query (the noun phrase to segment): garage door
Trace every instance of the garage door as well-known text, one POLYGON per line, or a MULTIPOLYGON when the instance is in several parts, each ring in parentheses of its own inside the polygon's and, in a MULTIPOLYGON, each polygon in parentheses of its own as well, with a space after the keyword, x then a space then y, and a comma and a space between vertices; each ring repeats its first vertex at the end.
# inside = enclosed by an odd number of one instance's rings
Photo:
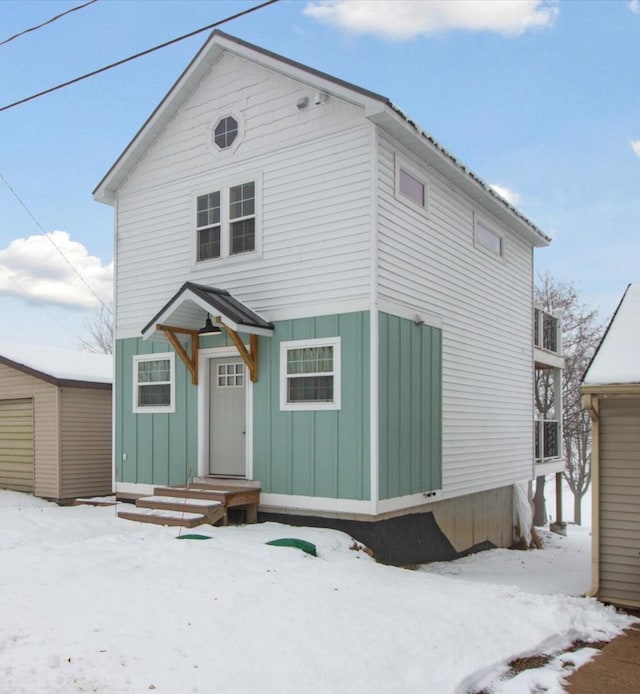
POLYGON ((0 487, 20 491, 33 492, 34 486, 34 447, 33 424, 33 399, 19 399, 17 400, 0 400, 0 487))

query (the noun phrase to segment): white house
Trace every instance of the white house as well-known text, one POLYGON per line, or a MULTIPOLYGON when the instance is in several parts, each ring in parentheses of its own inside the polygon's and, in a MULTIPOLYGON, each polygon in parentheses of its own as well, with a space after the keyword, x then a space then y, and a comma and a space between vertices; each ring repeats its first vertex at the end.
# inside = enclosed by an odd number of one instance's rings
POLYGON ((548 237, 383 97, 220 32, 214 32, 94 191, 95 200, 114 206, 116 225, 116 299, 115 456, 117 489, 123 494, 148 494, 156 484, 180 485, 195 477, 229 477, 256 481, 261 486, 260 511, 265 516, 346 527, 390 561, 407 562, 449 556, 487 542, 503 546, 513 541, 512 484, 535 477, 533 403, 533 249, 548 245, 548 237), (199 333, 207 318, 218 335, 199 333))

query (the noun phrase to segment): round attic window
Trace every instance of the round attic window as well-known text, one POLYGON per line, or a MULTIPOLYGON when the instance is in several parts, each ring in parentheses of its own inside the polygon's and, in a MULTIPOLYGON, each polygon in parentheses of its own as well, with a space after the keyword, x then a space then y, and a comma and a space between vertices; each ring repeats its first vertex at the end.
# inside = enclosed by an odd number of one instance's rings
POLYGON ((219 149, 226 149, 230 147, 236 139, 238 135, 238 122, 233 116, 226 116, 218 121, 214 131, 214 141, 219 149))

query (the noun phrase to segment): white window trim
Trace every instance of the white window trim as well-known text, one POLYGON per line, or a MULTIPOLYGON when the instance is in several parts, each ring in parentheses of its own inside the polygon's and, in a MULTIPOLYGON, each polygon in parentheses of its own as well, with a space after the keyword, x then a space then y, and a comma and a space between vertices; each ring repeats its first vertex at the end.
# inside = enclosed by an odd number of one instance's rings
POLYGON ((496 227, 474 212, 473 217, 473 236, 474 246, 479 250, 487 254, 496 259, 503 260, 505 256, 505 235, 497 231, 496 227), (478 239, 477 229, 479 225, 482 228, 491 235, 500 240, 500 251, 499 253, 489 247, 478 239))
POLYGON ((418 167, 396 153, 395 158, 395 170, 394 193, 396 199, 418 211, 424 214, 428 213, 430 198, 430 187, 428 178, 422 170, 418 167), (424 185, 424 205, 419 204, 411 198, 400 192, 400 173, 401 169, 424 185))
MULTIPOLYGON (((210 185, 199 187, 192 192, 191 210, 192 218, 192 269, 196 270, 207 267, 211 264, 242 262, 247 259, 254 259, 262 256, 262 174, 254 172, 220 181, 213 181, 210 185), (254 182, 255 210, 255 250, 233 254, 230 253, 231 220, 230 215, 230 189, 236 186, 254 182), (220 190, 221 196, 221 210, 220 229, 221 245, 219 257, 198 260, 197 198, 201 196, 212 193, 220 190)), ((232 221, 239 221, 244 218, 239 218, 232 221)))
POLYGON ((311 339, 280 342, 280 410, 287 411, 302 411, 341 410, 341 337, 336 337, 311 339), (292 349, 315 347, 325 347, 328 346, 333 347, 333 402, 297 402, 293 403, 287 401, 287 387, 288 383, 287 370, 287 352, 292 349))
POLYGON ((171 352, 140 355, 134 355, 133 360, 132 397, 133 413, 143 414, 164 413, 171 413, 175 412, 175 353, 171 352), (139 362, 160 361, 168 360, 170 367, 170 401, 169 405, 163 406, 140 406, 138 403, 138 366, 139 362))
POLYGON ((242 142, 244 138, 244 119, 240 112, 232 108, 223 108, 218 111, 214 117, 209 123, 208 130, 208 143, 210 151, 215 155, 221 157, 234 153, 242 142), (238 125, 238 133, 233 143, 228 147, 224 149, 220 149, 215 142, 215 128, 221 120, 229 116, 233 117, 236 121, 238 125))

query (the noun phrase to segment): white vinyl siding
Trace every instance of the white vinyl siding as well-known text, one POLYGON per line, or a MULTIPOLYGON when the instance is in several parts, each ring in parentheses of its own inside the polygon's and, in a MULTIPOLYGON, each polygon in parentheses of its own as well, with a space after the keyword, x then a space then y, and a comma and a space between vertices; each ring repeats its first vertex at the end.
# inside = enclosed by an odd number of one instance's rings
POLYGON ((379 165, 379 237, 378 289, 380 302, 403 306, 408 311, 429 314, 441 318, 443 334, 443 489, 447 494, 456 495, 507 485, 532 475, 532 401, 532 249, 518 237, 495 224, 495 228, 508 235, 509 255, 498 265, 492 254, 478 251, 474 243, 474 204, 456 192, 434 172, 429 173, 429 215, 402 203, 395 192, 397 154, 391 143, 381 134, 378 151, 379 165))
POLYGON ((313 314, 319 305, 358 304, 362 310, 369 307, 372 170, 373 126, 367 122, 360 109, 334 98, 300 111, 296 107, 297 98, 309 90, 304 85, 226 53, 166 128, 161 138, 152 146, 117 193, 117 338, 134 337, 186 280, 223 287, 260 314, 294 309, 313 314), (261 172, 260 253, 241 253, 209 262, 194 263, 194 196, 218 190, 216 184, 230 185, 253 180, 257 172, 261 172), (243 139, 235 151, 214 152, 211 144, 213 103, 218 113, 225 109, 242 112, 244 127, 243 139))

